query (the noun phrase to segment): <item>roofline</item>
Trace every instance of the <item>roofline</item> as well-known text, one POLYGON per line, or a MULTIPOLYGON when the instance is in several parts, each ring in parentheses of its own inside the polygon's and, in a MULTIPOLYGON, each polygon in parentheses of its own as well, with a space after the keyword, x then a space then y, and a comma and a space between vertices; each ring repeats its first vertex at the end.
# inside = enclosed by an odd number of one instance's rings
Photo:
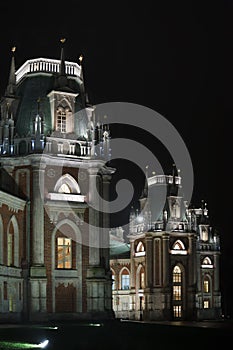
MULTIPOLYGON (((36 73, 43 72, 52 74, 57 73, 59 73, 60 69, 60 63, 61 63, 59 59, 54 59, 46 58, 40 57, 42 58, 36 58, 27 60, 15 73, 16 77, 16 83, 18 83, 23 77, 29 73, 36 73)), ((69 61, 65 61, 66 70, 66 74, 71 76, 78 77, 81 79, 81 67, 78 63, 69 61)))

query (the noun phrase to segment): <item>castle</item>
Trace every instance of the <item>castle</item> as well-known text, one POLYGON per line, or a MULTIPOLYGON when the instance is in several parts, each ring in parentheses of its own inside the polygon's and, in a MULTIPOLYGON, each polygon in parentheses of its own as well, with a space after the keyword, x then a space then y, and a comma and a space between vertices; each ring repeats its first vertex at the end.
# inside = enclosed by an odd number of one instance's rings
POLYGON ((197 209, 188 207, 178 190, 181 185, 181 177, 176 174, 147 177, 144 191, 137 209, 132 208, 127 238, 119 228, 108 231, 110 214, 96 210, 95 204, 98 200, 96 189, 103 198, 109 198, 109 187, 115 169, 105 164, 111 152, 109 126, 95 117, 95 107, 89 102, 83 75, 82 56, 78 63, 66 61, 64 55, 64 41, 62 41, 60 59, 36 58, 28 60, 16 70, 13 47, 8 84, 1 99, 0 138, 0 320, 46 320, 88 318, 124 318, 142 320, 203 319, 217 319, 221 313, 221 295, 219 283, 219 265, 220 249, 219 236, 214 233, 209 222, 208 211, 205 205, 197 209), (167 186, 167 200, 163 211, 159 214, 154 212, 156 197, 152 192, 161 186, 167 186))

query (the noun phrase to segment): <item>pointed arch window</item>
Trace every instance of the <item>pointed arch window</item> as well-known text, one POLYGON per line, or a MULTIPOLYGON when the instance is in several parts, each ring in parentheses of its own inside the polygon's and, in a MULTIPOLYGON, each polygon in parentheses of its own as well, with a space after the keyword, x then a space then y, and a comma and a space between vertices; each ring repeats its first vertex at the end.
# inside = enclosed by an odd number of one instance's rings
POLYGON ((184 243, 180 240, 176 240, 172 247, 171 252, 171 254, 174 254, 187 255, 187 249, 186 251, 184 243))
POLYGON ((19 230, 17 221, 15 217, 16 216, 13 216, 10 221, 7 228, 7 265, 10 266, 19 266, 19 230))
POLYGON ((175 265, 172 272, 172 279, 173 283, 172 288, 172 296, 173 310, 173 314, 174 318, 181 318, 182 316, 182 271, 180 267, 181 266, 175 265))
POLYGON ((58 188, 58 193, 71 193, 71 190, 69 186, 67 185, 69 184, 63 183, 59 189, 58 188))
POLYGON ((204 268, 213 268, 213 265, 211 259, 209 257, 205 257, 203 260, 201 267, 204 268))
POLYGON ((57 200, 61 201, 63 200, 68 201, 81 202, 85 202, 86 198, 85 196, 80 194, 81 193, 79 185, 75 179, 69 174, 65 174, 59 178, 54 187, 54 192, 50 192, 47 194, 47 198, 53 200, 57 200))
POLYGON ((64 174, 64 175, 60 177, 56 183, 54 188, 54 192, 65 193, 71 193, 78 194, 80 193, 80 189, 79 185, 75 179, 69 174, 64 174))
POLYGON ((135 256, 145 256, 145 247, 143 243, 142 242, 141 240, 137 245, 136 248, 135 256))
POLYGON ((129 290, 130 286, 130 277, 128 269, 124 268, 121 273, 121 289, 124 290, 129 290))

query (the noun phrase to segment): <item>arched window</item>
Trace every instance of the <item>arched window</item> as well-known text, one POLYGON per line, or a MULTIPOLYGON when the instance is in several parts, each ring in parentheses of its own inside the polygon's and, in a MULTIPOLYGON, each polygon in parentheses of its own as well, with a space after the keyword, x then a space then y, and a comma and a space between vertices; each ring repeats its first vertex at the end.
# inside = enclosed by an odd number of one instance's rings
POLYGON ((181 281, 181 271, 180 267, 176 265, 173 270, 173 283, 180 283, 181 281))
POLYGON ((71 193, 71 190, 69 186, 65 183, 64 182, 58 190, 59 193, 71 193))
POLYGON ((187 253, 187 249, 186 251, 184 243, 180 240, 176 240, 173 245, 171 250, 171 254, 179 254, 186 255, 187 253))
POLYGON ((181 318, 182 316, 182 282, 183 284, 182 277, 182 271, 180 266, 176 265, 175 265, 172 272, 172 279, 173 283, 172 290, 172 298, 173 310, 173 314, 174 318, 181 318))
POLYGON ((76 180, 69 174, 64 174, 64 175, 60 177, 56 183, 54 188, 54 192, 64 193, 68 193, 79 194, 80 192, 80 188, 76 180))
POLYGON ((128 290, 130 287, 130 275, 128 269, 124 268, 123 269, 121 272, 121 289, 124 290, 128 290))
POLYGON ((185 248, 183 242, 179 240, 178 240, 174 243, 173 248, 175 250, 185 250, 185 248))
POLYGON ((145 247, 142 241, 141 241, 137 244, 136 249, 135 256, 144 256, 145 254, 145 247))
POLYGON ((7 265, 10 266, 19 266, 19 233, 18 224, 16 219, 15 216, 13 216, 8 224, 7 231, 7 265))
POLYGON ((139 265, 137 272, 137 281, 138 279, 137 285, 139 289, 144 289, 145 287, 145 270, 143 266, 141 265, 139 265))
POLYGON ((62 133, 66 133, 73 132, 74 127, 74 123, 72 109, 71 105, 68 99, 64 98, 62 101, 61 100, 57 109, 56 116, 56 131, 58 131, 62 133))
POLYGON ((209 275, 205 275, 203 281, 203 292, 206 293, 210 293, 210 277, 209 275))
POLYGON ((203 259, 201 267, 205 269, 209 268, 213 268, 213 264, 210 258, 208 256, 203 259))

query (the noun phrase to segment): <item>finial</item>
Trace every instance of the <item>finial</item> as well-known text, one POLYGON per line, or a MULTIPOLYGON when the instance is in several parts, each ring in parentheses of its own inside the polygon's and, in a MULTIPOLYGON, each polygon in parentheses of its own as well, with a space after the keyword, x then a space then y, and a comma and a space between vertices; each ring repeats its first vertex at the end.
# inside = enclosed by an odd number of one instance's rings
POLYGON ((79 57, 79 60, 81 66, 83 60, 83 56, 82 53, 79 57))
POLYGON ((61 38, 60 41, 63 45, 64 44, 66 40, 66 38, 61 38))

